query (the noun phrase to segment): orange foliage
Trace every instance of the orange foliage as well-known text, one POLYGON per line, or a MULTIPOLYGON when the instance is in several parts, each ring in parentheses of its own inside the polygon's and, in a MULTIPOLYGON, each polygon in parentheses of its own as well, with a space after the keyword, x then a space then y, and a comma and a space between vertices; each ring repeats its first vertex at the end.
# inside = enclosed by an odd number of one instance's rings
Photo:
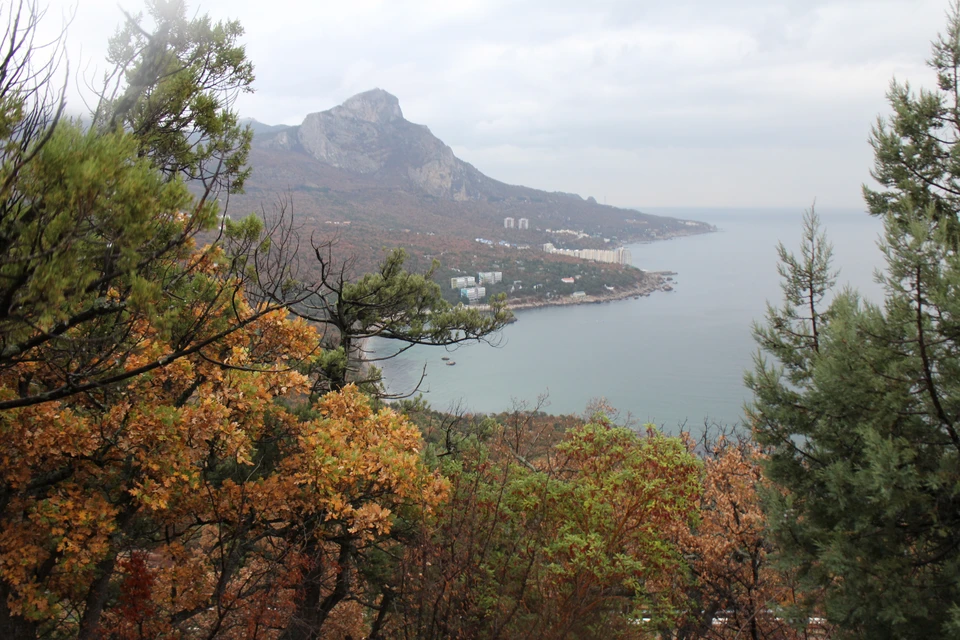
MULTIPOLYGON (((305 395, 309 383, 296 367, 313 354, 319 341, 314 329, 279 310, 262 316, 204 350, 183 357, 107 392, 0 412, 0 596, 5 596, 7 611, 34 629, 98 638, 108 629, 119 638, 203 637, 276 638, 294 610, 305 569, 317 560, 304 550, 323 547, 327 538, 347 536, 359 547, 389 534, 397 505, 414 504, 429 510, 442 499, 446 485, 421 465, 419 431, 389 409, 374 413, 365 397, 352 386, 322 399, 307 418, 298 418, 290 404, 305 395)), ((174 351, 160 326, 138 321, 130 340, 140 345, 123 366, 133 368, 174 351)), ((0 397, 12 397, 25 369, 40 370, 50 364, 34 363, 6 371, 0 381, 0 397)))
POLYGON ((693 529, 679 531, 678 537, 692 573, 692 584, 688 592, 687 615, 677 637, 722 639, 737 638, 789 640, 793 638, 828 637, 829 631, 820 623, 797 629, 790 627, 787 610, 797 597, 797 586, 791 574, 780 570, 771 560, 772 546, 766 534, 766 519, 758 491, 763 477, 758 462, 762 454, 754 444, 730 442, 722 437, 708 448, 704 463, 703 492, 698 504, 700 519, 693 529))

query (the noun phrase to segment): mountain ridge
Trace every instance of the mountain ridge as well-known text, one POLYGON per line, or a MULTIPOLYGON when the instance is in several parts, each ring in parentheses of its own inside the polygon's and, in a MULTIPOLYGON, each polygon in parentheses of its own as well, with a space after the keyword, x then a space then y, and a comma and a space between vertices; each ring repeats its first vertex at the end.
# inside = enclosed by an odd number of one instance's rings
MULTIPOLYGON (((489 293, 504 292, 512 299, 534 302, 571 295, 567 279, 581 277, 576 286, 590 294, 610 298, 608 285, 620 292, 659 285, 656 277, 622 265, 598 263, 541 251, 546 242, 563 249, 609 249, 631 242, 655 240, 712 231, 709 225, 600 204, 575 194, 545 191, 497 181, 461 159, 426 126, 405 120, 398 98, 379 88, 359 94, 332 108, 308 114, 298 126, 272 126, 251 120, 254 137, 249 159, 252 172, 245 184, 245 193, 230 195, 230 215, 269 211, 272 204, 294 218, 302 241, 336 240, 339 254, 348 257, 356 274, 375 269, 387 249, 405 248, 411 269, 424 271, 439 260, 435 276, 443 284, 452 277, 478 271, 503 270, 503 283, 490 288, 489 293)), ((459 292, 445 287, 445 295, 458 300, 459 292)))
MULTIPOLYGON (((405 120, 397 97, 382 89, 377 88, 352 96, 341 104, 325 111, 308 114, 301 124, 257 135, 256 144, 266 149, 301 151, 326 164, 355 173, 403 180, 428 195, 457 201, 478 200, 498 200, 510 196, 513 190, 519 189, 542 193, 548 192, 503 182, 487 176, 471 164, 458 158, 449 146, 432 134, 428 126, 405 120)), ((579 198, 577 194, 557 193, 553 195, 579 198)))

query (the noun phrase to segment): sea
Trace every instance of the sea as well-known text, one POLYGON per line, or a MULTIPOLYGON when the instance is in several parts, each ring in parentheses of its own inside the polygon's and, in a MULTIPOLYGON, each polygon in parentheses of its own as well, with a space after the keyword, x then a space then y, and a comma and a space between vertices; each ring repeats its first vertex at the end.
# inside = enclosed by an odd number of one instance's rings
MULTIPOLYGON (((653 209, 646 212, 708 222, 718 228, 718 232, 629 246, 635 266, 648 270, 676 272, 674 290, 636 299, 516 311, 517 322, 506 327, 490 344, 480 343, 451 348, 419 346, 381 363, 390 394, 421 393, 435 409, 474 412, 494 412, 536 408, 552 414, 583 414, 600 401, 615 411, 621 421, 633 424, 656 424, 666 432, 697 431, 706 423, 732 427, 742 422, 744 405, 752 400, 742 381, 745 370, 752 369, 757 350, 751 331, 754 322, 763 322, 767 303, 777 305, 782 300, 776 247, 779 241, 794 252, 799 246, 803 210, 653 209), (444 356, 457 364, 447 366, 444 356)), ((859 210, 833 210, 818 206, 823 228, 834 249, 834 267, 839 271, 837 289, 854 286, 867 301, 882 302, 883 289, 874 276, 885 263, 878 245, 883 222, 859 210)), ((379 340, 371 344, 378 358, 397 350, 389 341, 379 340)))

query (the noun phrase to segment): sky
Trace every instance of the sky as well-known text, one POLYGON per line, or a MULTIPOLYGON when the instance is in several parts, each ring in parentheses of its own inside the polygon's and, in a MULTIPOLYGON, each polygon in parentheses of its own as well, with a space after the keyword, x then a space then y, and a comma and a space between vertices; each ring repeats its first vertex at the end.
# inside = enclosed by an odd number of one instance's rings
MULTIPOLYGON (((944 29, 947 0, 395 0, 381 1, 205 0, 190 3, 190 12, 207 13, 215 20, 238 19, 246 30, 243 42, 256 70, 255 94, 241 96, 236 105, 241 114, 269 124, 299 124, 308 113, 329 109, 357 93, 377 87, 396 95, 407 120, 426 125, 460 157, 495 179, 547 190, 573 192, 615 205, 642 207, 806 208, 814 201, 829 209, 863 208, 860 187, 871 180, 872 153, 867 140, 878 115, 889 114, 885 96, 892 79, 933 88, 935 78, 926 64, 932 39, 944 29)), ((67 37, 72 69, 80 76, 70 89, 70 109, 82 110, 79 87, 103 74, 106 41, 122 18, 120 7, 136 13, 143 5, 129 0, 50 0, 43 29, 58 29, 62 16, 75 13, 67 37)))

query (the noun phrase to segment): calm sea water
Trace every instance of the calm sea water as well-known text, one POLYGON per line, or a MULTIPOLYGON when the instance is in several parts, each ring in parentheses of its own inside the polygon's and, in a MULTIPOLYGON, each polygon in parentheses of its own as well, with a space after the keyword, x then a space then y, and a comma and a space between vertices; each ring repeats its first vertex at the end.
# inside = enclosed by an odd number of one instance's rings
MULTIPOLYGON (((777 271, 776 245, 779 240, 792 249, 799 244, 802 211, 735 211, 700 209, 663 209, 650 212, 706 221, 719 227, 719 233, 630 246, 635 265, 644 269, 677 271, 675 291, 641 298, 594 305, 546 308, 516 312, 518 321, 504 329, 497 348, 481 344, 451 349, 419 347, 383 364, 389 391, 399 394, 413 389, 425 365, 427 374, 420 390, 435 409, 448 409, 458 404, 470 412, 496 412, 510 409, 516 404, 534 405, 540 395, 547 398, 544 410, 553 413, 582 413, 592 400, 601 398, 635 421, 657 423, 672 432, 685 423, 689 429, 706 421, 732 424, 742 420, 742 406, 750 397, 741 380, 756 351, 751 335, 751 322, 763 319, 767 299, 778 304, 781 296, 777 271), (457 366, 444 366, 442 355, 455 360, 457 366)), ((867 298, 879 302, 882 290, 873 280, 874 269, 884 264, 876 242, 883 228, 880 221, 862 212, 820 210, 821 219, 835 251, 835 266, 840 269, 838 285, 852 284, 867 298)), ((382 355, 389 347, 383 340, 373 346, 382 355)))

